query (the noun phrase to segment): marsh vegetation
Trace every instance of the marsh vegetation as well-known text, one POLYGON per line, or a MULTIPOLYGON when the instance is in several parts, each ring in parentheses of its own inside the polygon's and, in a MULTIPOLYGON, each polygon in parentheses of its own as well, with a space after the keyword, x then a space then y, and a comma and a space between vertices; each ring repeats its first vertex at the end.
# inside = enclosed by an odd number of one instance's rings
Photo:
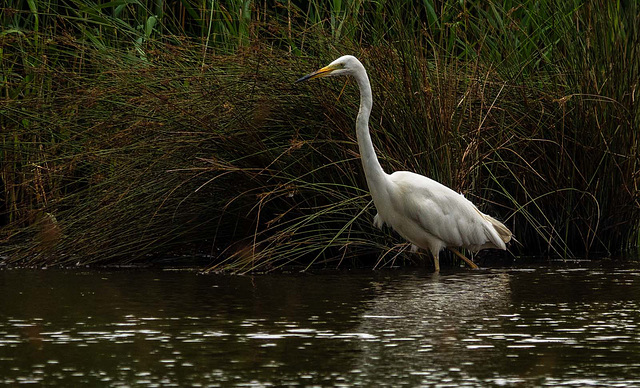
POLYGON ((499 217, 522 243, 510 246, 512 254, 569 257, 618 253, 639 246, 640 6, 634 1, 421 1, 205 1, 120 0, 110 1, 52 0, 8 0, 0 11, 0 112, 1 138, 0 197, 1 253, 8 262, 31 265, 143 262, 158 254, 211 256, 211 268, 238 272, 269 270, 289 265, 334 267, 355 264, 380 267, 421 259, 408 253, 401 238, 372 227, 373 210, 357 152, 354 124, 358 106, 356 85, 339 79, 314 86, 293 86, 293 80, 342 54, 354 54, 367 66, 375 98, 370 129, 385 170, 411 170, 427 175, 467 195, 483 210, 499 217))

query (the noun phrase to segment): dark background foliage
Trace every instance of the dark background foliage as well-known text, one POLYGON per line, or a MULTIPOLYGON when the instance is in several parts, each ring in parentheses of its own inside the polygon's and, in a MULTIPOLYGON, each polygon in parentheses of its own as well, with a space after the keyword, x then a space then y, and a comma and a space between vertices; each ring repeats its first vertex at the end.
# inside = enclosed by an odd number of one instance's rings
POLYGON ((574 257, 597 253, 610 255, 638 246, 639 46, 640 13, 637 3, 618 1, 333 1, 147 1, 11 0, 0 11, 1 136, 0 205, 2 252, 8 262, 34 265, 145 262, 162 255, 177 257, 205 256, 213 268, 236 271, 267 270, 287 265, 382 265, 421 258, 405 253, 406 245, 390 231, 379 232, 370 225, 374 212, 359 163, 354 127, 359 101, 356 85, 341 78, 293 86, 293 80, 347 52, 361 58, 371 78, 375 101, 370 130, 385 170, 407 169, 427 175, 463 193, 512 229, 521 244, 511 245, 511 254, 574 257))

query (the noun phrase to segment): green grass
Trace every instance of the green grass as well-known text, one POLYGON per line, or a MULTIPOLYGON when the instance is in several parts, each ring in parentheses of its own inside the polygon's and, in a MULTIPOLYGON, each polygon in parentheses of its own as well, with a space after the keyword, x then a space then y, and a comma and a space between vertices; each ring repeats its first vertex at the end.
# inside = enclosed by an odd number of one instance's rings
POLYGON ((115 1, 111 2, 11 0, 0 12, 0 120, 2 139, 0 177, 0 251, 13 263, 36 265, 146 262, 160 255, 211 255, 211 269, 239 272, 271 270, 285 266, 382 266, 420 261, 394 233, 377 231, 371 224, 374 213, 358 157, 354 126, 358 105, 358 87, 344 79, 316 81, 294 87, 293 80, 348 52, 362 59, 371 78, 374 96, 371 131, 383 167, 388 171, 404 169, 423 173, 467 195, 483 210, 505 221, 522 245, 511 245, 512 254, 569 257, 619 253, 637 246, 639 239, 638 175, 640 47, 640 9, 635 3, 600 1, 444 1, 204 1, 115 1))

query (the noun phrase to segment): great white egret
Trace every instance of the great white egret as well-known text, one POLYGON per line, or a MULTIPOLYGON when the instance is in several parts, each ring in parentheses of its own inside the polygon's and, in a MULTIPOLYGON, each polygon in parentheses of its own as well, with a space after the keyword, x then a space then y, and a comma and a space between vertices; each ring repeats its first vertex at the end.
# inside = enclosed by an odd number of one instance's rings
POLYGON ((368 127, 368 123, 372 106, 372 93, 370 83, 365 68, 358 59, 350 55, 344 55, 326 66, 297 80, 296 83, 311 79, 330 76, 353 76, 357 82, 360 92, 360 108, 356 120, 356 134, 367 183, 376 208, 378 212, 373 221, 374 225, 380 229, 385 224, 390 226, 405 239, 412 243, 412 252, 420 248, 430 251, 433 256, 436 273, 440 270, 439 261, 439 253, 445 246, 474 268, 479 267, 453 248, 460 247, 473 251, 489 248, 506 249, 505 243, 511 240, 512 234, 507 227, 495 219, 479 211, 476 206, 462 195, 443 185, 427 177, 408 171, 398 171, 389 175, 382 169, 374 149, 368 127))

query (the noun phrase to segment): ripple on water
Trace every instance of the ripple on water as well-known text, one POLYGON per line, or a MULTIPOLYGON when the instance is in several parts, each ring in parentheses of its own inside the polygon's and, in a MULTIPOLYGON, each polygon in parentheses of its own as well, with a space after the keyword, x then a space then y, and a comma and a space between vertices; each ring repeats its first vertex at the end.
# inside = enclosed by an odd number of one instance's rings
MULTIPOLYGON (((68 385, 91 384, 159 386, 262 386, 299 385, 320 386, 387 385, 498 386, 527 385, 564 386, 639 386, 640 364, 640 278, 636 270, 537 269, 464 272, 431 276, 412 274, 371 274, 361 278, 351 276, 288 278, 257 278, 248 282, 243 278, 195 277, 175 274, 140 289, 140 281, 123 281, 114 292, 109 288, 87 291, 93 284, 74 284, 65 276, 65 285, 47 286, 47 290, 68 290, 54 297, 61 299, 83 288, 74 312, 46 308, 27 309, 33 303, 22 298, 0 323, 0 382, 10 385, 56 381, 68 385)), ((22 279, 6 289, 0 281, 0 292, 7 295, 26 281, 22 279)), ((115 275, 109 277, 109 286, 114 287, 115 275)))

